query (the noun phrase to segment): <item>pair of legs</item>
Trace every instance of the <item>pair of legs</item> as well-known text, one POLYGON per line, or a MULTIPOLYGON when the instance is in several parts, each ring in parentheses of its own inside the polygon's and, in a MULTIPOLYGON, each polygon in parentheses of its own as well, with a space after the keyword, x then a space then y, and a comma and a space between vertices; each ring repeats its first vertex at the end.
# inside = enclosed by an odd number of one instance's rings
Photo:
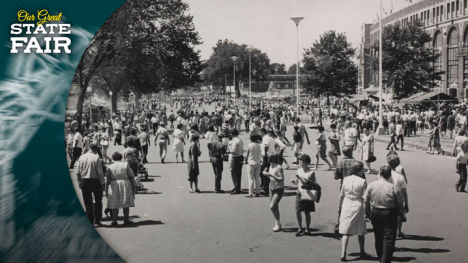
MULTIPOLYGON (((346 259, 348 242, 351 235, 344 234, 342 238, 342 248, 341 259, 346 259)), ((359 245, 360 247, 360 251, 361 257, 367 255, 367 254, 365 251, 365 236, 363 235, 359 235, 358 238, 359 245)))
POLYGON ((178 158, 179 154, 180 153, 180 155, 183 163, 184 161, 185 163, 184 156, 184 152, 177 152, 176 153, 176 162, 178 162, 178 158))
POLYGON ((219 157, 212 157, 211 161, 212 163, 213 170, 215 175, 215 192, 217 192, 218 193, 223 192, 221 188, 221 184, 223 168, 223 161, 222 157, 218 156, 219 157))
MULTIPOLYGON (((296 215, 298 223, 299 228, 298 233, 303 233, 304 230, 302 224, 302 212, 300 211, 296 211, 296 215)), ((307 233, 310 233, 310 231, 311 217, 310 212, 304 211, 305 216, 306 228, 307 233)))
POLYGON ((110 162, 112 162, 112 160, 107 154, 107 150, 109 146, 107 145, 101 145, 101 150, 103 158, 105 161, 106 159, 110 162))
MULTIPOLYGON (((111 209, 112 219, 112 225, 116 225, 117 224, 117 220, 119 212, 119 209, 111 209)), ((129 222, 129 207, 125 208, 123 208, 124 218, 124 222, 129 222)))
POLYGON ((142 145, 142 162, 144 163, 148 163, 147 159, 148 151, 148 144, 144 145, 142 145))
POLYGON ((370 162, 366 161, 364 161, 368 170, 369 174, 371 173, 371 166, 370 162))
POLYGON ((280 189, 271 190, 270 199, 270 210, 272 211, 275 221, 275 225, 273 229, 276 232, 281 230, 280 214, 279 209, 279 203, 281 200, 284 193, 284 189, 280 187, 280 189))
POLYGON ((331 170, 332 166, 328 160, 326 156, 327 155, 320 155, 319 152, 316 156, 316 161, 315 165, 314 170, 317 170, 318 169, 319 159, 321 158, 328 166, 329 167, 328 170, 331 170))
POLYGON ((329 152, 328 155, 332 162, 334 168, 335 167, 336 167, 338 159, 338 155, 332 152, 329 152))
POLYGON ((397 228, 398 221, 397 217, 397 213, 396 209, 379 209, 373 208, 371 215, 371 222, 373 226, 375 239, 375 248, 380 262, 384 263, 391 262, 393 254, 395 247, 397 228))
POLYGON ((102 218, 102 194, 103 190, 99 180, 97 179, 82 179, 82 193, 83 199, 85 206, 86 213, 91 223, 94 224, 94 223, 99 224, 102 218), (95 203, 93 208, 93 195, 94 197, 94 203, 95 203))
POLYGON ((233 192, 237 194, 239 194, 242 192, 241 185, 243 160, 243 156, 240 156, 236 157, 231 157, 233 158, 233 162, 231 170, 231 175, 233 183, 233 188, 231 192, 233 192))
POLYGON ((401 149, 403 149, 404 145, 404 138, 403 134, 399 134, 401 135, 398 135, 395 143, 394 144, 395 149, 397 149, 397 146, 398 142, 402 141, 401 142, 401 149))
POLYGON ((455 186, 456 186, 456 191, 459 192, 464 192, 465 190, 466 185, 467 181, 467 165, 465 164, 458 164, 458 172, 460 176, 460 178, 455 186))
POLYGON ((191 193, 196 192, 200 192, 200 190, 198 188, 198 178, 196 177, 191 179, 190 180, 190 189, 191 189, 190 191, 191 193), (193 186, 195 186, 195 191, 193 187, 193 186))
POLYGON ((261 165, 259 164, 257 165, 249 165, 247 171, 248 169, 248 175, 249 175, 248 179, 249 185, 249 196, 252 196, 254 193, 254 187, 255 189, 255 195, 257 195, 257 197, 260 193, 260 183, 261 185, 260 175, 261 165))
POLYGON ((168 144, 166 140, 159 140, 158 144, 159 146, 159 152, 162 164, 163 162, 164 164, 164 160, 166 156, 167 150, 167 146, 168 144))

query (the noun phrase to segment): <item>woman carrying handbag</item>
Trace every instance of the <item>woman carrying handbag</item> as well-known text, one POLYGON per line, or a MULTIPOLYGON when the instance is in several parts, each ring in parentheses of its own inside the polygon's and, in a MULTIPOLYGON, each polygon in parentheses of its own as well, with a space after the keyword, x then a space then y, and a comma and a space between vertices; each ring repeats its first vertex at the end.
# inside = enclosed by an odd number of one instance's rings
POLYGON ((296 177, 290 181, 297 186, 296 203, 296 215, 299 227, 299 229, 295 236, 301 236, 305 234, 310 234, 311 212, 315 212, 315 199, 314 192, 309 189, 304 189, 304 185, 308 185, 308 182, 316 182, 316 177, 314 172, 309 167, 311 160, 310 156, 303 154, 299 159, 301 167, 297 171, 296 177), (302 212, 304 212, 306 220, 306 227, 305 232, 302 226, 302 212))

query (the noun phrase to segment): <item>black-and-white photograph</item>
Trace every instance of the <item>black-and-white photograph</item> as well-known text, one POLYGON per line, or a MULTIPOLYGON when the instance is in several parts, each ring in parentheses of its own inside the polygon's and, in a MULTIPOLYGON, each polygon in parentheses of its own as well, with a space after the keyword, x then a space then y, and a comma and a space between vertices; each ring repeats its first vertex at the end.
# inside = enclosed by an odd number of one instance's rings
POLYGON ((467 211, 463 205, 467 197, 468 131, 468 0, 237 0, 128 0, 112 14, 97 32, 83 54, 70 87, 65 123, 66 151, 70 174, 78 197, 90 222, 109 245, 126 262, 422 262, 464 262, 467 211))

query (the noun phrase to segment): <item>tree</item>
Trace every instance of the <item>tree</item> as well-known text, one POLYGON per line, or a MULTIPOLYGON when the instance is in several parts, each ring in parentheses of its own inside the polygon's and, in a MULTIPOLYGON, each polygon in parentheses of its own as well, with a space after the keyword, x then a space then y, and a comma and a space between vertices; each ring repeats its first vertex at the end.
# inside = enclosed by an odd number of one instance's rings
POLYGON ((330 95, 339 96, 355 94, 357 89, 357 68, 352 59, 355 54, 355 50, 347 40, 346 36, 342 33, 337 33, 332 30, 321 35, 319 40, 314 43, 312 47, 305 50, 303 62, 306 75, 304 78, 303 86, 307 93, 317 96, 325 95, 328 99, 330 95))
POLYGON ((286 68, 285 64, 273 63, 271 64, 270 65, 270 73, 271 75, 280 74, 287 74, 286 69, 286 68))
MULTIPOLYGON (((193 17, 187 14, 189 5, 179 0, 130 0, 125 3, 115 12, 111 16, 98 31, 88 47, 85 51, 76 71, 76 79, 79 84, 81 93, 79 97, 77 106, 79 127, 81 128, 81 117, 85 93, 91 79, 99 67, 105 64, 109 65, 115 57, 119 57, 126 67, 130 67, 130 71, 137 72, 137 68, 147 72, 138 72, 139 76, 150 79, 133 79, 132 83, 140 87, 132 87, 140 91, 144 84, 155 83, 155 78, 162 87, 168 90, 195 84, 199 79, 199 74, 203 68, 200 60, 199 51, 195 51, 194 47, 202 43, 193 23, 193 17), (153 66, 146 59, 145 68, 138 64, 136 59, 141 59, 146 56, 156 59, 153 66), (149 69, 154 70, 152 74, 147 74, 149 69), (157 65, 158 70, 154 69, 157 65)), ((149 88, 153 86, 145 86, 149 88)))
MULTIPOLYGON (((393 94, 394 98, 399 99, 411 96, 413 94, 423 91, 427 91, 437 85, 437 81, 441 80, 441 76, 444 72, 435 72, 434 65, 440 55, 432 49, 429 44, 432 40, 430 34, 425 31, 422 25, 418 20, 404 27, 398 23, 384 27, 382 38, 383 40, 382 50, 383 62, 383 86, 393 89, 393 94)), ((372 69, 378 71, 378 55, 372 61, 372 69)), ((380 50, 378 41, 373 47, 376 51, 380 50)))
MULTIPOLYGON (((294 64, 289 67, 288 70, 287 74, 294 75, 296 74, 297 66, 295 62, 294 64)), ((300 67, 300 74, 304 74, 305 72, 304 67, 300 67)))
MULTIPOLYGON (((203 75, 208 82, 217 87, 224 87, 225 91, 225 82, 232 83, 234 67, 234 63, 231 57, 236 56, 237 58, 235 65, 235 90, 238 97, 240 96, 239 84, 244 78, 249 76, 249 53, 245 44, 240 45, 228 40, 219 40, 213 50, 212 54, 206 63, 206 67, 204 70, 203 75)), ((252 77, 258 81, 256 82, 263 81, 268 77, 270 69, 270 62, 268 56, 257 49, 251 50, 251 61, 252 77)))

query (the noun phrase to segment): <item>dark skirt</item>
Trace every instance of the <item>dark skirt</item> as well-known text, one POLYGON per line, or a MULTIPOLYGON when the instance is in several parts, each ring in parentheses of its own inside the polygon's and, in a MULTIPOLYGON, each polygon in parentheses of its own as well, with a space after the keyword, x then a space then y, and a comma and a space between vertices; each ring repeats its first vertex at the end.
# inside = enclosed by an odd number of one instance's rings
POLYGON ((191 158, 189 158, 188 163, 188 177, 189 175, 188 181, 193 182, 197 182, 199 173, 199 169, 198 164, 197 162, 193 162, 191 158))
POLYGON ((302 201, 301 198, 300 194, 296 194, 296 211, 299 212, 315 212, 315 201, 302 201))

